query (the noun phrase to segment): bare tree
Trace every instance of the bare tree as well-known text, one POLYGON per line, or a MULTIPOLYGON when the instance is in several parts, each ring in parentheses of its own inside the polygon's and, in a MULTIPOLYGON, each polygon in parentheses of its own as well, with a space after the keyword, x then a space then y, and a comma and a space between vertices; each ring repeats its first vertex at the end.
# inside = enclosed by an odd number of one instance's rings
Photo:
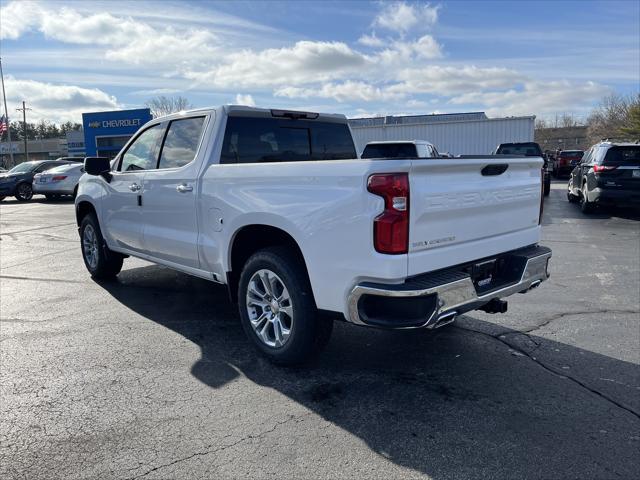
POLYGON ((560 127, 573 127, 580 126, 580 122, 571 114, 564 113, 561 117, 560 120, 560 127))
POLYGON ((543 119, 536 119, 535 122, 535 130, 540 130, 544 129, 549 128, 549 125, 547 121, 543 119))
POLYGON ((588 119, 588 135, 589 139, 593 144, 605 138, 618 138, 631 124, 631 111, 634 106, 640 105, 640 95, 630 95, 626 96, 614 94, 604 98, 599 105, 593 110, 588 119))
POLYGON ((188 109, 193 108, 189 100, 181 96, 173 97, 159 96, 146 101, 145 105, 150 108, 152 116, 155 118, 188 109))

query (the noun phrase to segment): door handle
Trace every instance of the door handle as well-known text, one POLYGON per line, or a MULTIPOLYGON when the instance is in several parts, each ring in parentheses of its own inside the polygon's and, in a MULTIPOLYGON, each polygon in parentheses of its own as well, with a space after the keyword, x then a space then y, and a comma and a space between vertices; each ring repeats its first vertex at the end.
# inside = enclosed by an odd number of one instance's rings
POLYGON ((129 189, 133 192, 137 192, 141 190, 141 186, 135 182, 129 185, 129 189))
POLYGON ((179 193, 184 193, 191 192, 193 191, 193 187, 189 185, 185 184, 181 184, 177 186, 176 189, 179 193))

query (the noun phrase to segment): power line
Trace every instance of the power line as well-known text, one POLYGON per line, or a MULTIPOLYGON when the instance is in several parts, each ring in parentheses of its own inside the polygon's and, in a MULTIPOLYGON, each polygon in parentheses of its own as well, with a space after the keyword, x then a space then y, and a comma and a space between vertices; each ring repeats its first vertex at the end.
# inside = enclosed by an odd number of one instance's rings
POLYGON ((28 110, 32 110, 31 108, 27 108, 26 106, 26 102, 22 100, 22 108, 17 108, 16 111, 22 111, 23 115, 23 134, 25 158, 26 161, 29 161, 28 152, 27 132, 26 111, 28 110))

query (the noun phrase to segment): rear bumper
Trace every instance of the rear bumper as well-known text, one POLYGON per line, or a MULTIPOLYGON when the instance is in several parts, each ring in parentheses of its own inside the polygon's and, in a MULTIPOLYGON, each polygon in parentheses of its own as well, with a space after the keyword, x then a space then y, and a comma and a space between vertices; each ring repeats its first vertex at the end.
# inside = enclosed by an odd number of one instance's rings
POLYGON ((486 290, 476 286, 469 271, 470 263, 411 278, 402 284, 387 285, 367 282, 356 285, 350 293, 348 301, 349 320, 354 324, 392 328, 436 328, 452 321, 456 315, 479 308, 493 300, 509 296, 515 293, 523 293, 537 286, 549 277, 547 266, 552 254, 549 248, 540 245, 517 250, 492 258, 479 260, 476 264, 499 259, 506 262, 505 277, 486 290))
POLYGON ((55 184, 56 183, 48 184, 38 184, 34 182, 33 185, 33 192, 36 194, 51 194, 68 195, 72 195, 75 187, 75 185, 55 184))
POLYGON ((602 188, 598 187, 588 193, 589 199, 592 202, 602 205, 629 206, 640 206, 640 190, 636 189, 632 190, 626 189, 627 190, 602 188))

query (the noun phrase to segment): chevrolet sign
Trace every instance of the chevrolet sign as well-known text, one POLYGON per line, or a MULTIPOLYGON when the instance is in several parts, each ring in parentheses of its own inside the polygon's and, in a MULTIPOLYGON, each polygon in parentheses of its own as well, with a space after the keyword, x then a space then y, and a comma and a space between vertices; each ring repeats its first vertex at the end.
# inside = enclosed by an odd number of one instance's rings
POLYGON ((131 127, 138 127, 141 125, 141 121, 138 117, 137 119, 126 119, 112 120, 94 121, 89 123, 88 126, 91 128, 108 128, 131 127))

